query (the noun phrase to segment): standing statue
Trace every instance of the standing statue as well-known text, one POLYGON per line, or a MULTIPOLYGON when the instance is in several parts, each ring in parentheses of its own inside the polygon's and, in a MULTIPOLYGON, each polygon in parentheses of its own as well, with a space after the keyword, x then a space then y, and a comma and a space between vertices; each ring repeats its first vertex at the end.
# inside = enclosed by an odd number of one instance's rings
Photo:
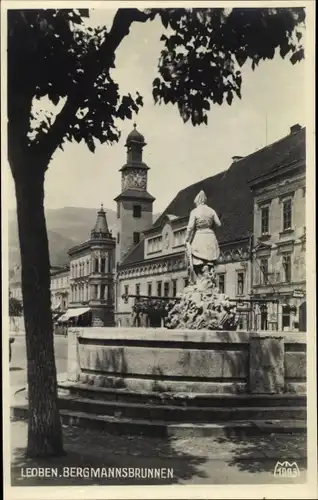
POLYGON ((220 292, 216 285, 215 265, 220 253, 218 242, 213 229, 222 225, 215 211, 206 204, 207 199, 204 192, 200 191, 194 201, 196 207, 191 211, 185 239, 186 247, 186 254, 190 283, 179 295, 175 304, 168 305, 169 309, 165 322, 165 326, 170 329, 191 329, 200 330, 205 329, 214 330, 225 329, 234 331, 237 327, 238 321, 235 304, 225 294, 220 292))
POLYGON ((216 211, 206 204, 207 200, 204 191, 200 191, 193 202, 197 206, 191 211, 185 239, 186 249, 186 255, 189 273, 190 283, 194 284, 197 278, 208 274, 213 281, 215 280, 215 265, 220 253, 217 239, 214 232, 214 228, 222 226, 216 211))

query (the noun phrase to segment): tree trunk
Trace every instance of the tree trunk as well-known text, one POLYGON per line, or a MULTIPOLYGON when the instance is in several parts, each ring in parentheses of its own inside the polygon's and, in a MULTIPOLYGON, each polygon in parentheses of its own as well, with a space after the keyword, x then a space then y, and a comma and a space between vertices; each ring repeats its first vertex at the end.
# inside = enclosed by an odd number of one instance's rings
POLYGON ((50 268, 49 251, 44 208, 44 174, 47 165, 35 165, 28 161, 14 170, 14 175, 17 203, 17 210, 22 270, 22 284, 26 339, 28 392, 29 411, 27 456, 33 457, 56 456, 64 454, 61 423, 59 414, 57 392, 57 379, 54 352, 53 327, 51 309, 50 286, 50 268))

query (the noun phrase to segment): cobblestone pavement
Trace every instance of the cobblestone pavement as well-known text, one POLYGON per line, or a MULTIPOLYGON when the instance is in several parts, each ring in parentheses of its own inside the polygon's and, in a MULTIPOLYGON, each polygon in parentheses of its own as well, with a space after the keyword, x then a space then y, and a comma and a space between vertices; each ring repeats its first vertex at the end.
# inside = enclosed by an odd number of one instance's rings
POLYGON ((47 485, 138 484, 259 484, 290 482, 302 483, 306 480, 306 438, 301 435, 276 435, 244 438, 230 438, 211 437, 182 439, 170 438, 154 438, 125 435, 115 435, 100 431, 64 426, 64 440, 67 456, 59 458, 31 460, 24 457, 27 435, 27 423, 15 420, 11 425, 12 467, 12 484, 24 486, 29 485, 47 485), (173 479, 145 479, 69 478, 61 477, 55 478, 21 477, 27 467, 95 467, 155 467, 173 468, 173 479), (278 460, 296 461, 300 470, 300 477, 288 480, 274 477, 273 472, 278 460))

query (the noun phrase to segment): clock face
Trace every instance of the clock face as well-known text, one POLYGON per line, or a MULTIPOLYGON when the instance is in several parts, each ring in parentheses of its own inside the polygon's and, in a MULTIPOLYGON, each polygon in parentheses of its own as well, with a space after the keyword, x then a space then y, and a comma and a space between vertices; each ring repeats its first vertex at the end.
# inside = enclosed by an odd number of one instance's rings
POLYGON ((122 190, 129 189, 129 188, 146 189, 147 185, 147 176, 146 172, 136 169, 132 170, 131 170, 123 175, 122 182, 122 190))

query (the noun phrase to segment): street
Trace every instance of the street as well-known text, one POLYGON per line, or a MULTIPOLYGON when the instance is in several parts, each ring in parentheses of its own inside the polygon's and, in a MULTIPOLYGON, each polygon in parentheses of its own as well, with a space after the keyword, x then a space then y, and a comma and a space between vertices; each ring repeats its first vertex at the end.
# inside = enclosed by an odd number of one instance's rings
MULTIPOLYGON (((13 389, 13 392, 26 386, 27 380, 26 363, 26 353, 25 336, 21 334, 14 336, 15 340, 12 346, 12 357, 10 365, 10 384, 13 389)), ((57 371, 58 375, 67 372, 67 338, 62 336, 55 336, 55 358, 57 371)))
POLYGON ((304 483, 306 479, 306 460, 305 456, 306 436, 273 435, 253 437, 246 439, 234 438, 230 439, 210 436, 202 438, 161 438, 133 435, 116 435, 103 431, 63 425, 64 446, 67 453, 64 457, 30 459, 25 457, 24 453, 27 440, 27 423, 22 421, 12 421, 11 426, 11 456, 12 486, 35 486, 98 485, 161 484, 271 484, 304 483), (150 479, 113 479, 105 477, 97 478, 92 476, 84 477, 64 477, 63 470, 73 468, 79 470, 91 469, 109 468, 160 468, 165 467, 173 469, 173 479, 160 480, 150 479), (275 477, 274 472, 275 466, 278 460, 287 460, 297 463, 299 470, 297 477, 275 477), (51 468, 58 468, 58 477, 26 477, 25 471, 29 468, 51 468))

